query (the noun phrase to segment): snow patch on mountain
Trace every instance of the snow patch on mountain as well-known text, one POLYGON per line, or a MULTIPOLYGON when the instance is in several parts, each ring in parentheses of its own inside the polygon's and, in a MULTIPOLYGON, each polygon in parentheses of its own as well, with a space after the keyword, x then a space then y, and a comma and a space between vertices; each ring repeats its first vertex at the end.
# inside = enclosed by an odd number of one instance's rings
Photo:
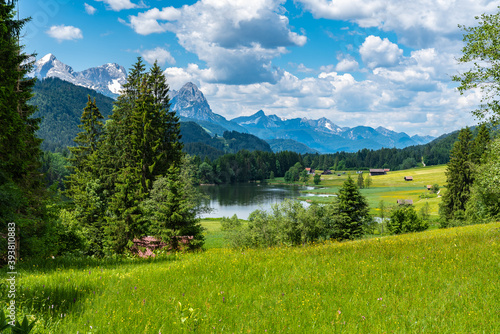
POLYGON ((53 54, 49 53, 35 62, 33 71, 30 76, 42 79, 52 77, 56 77, 76 85, 92 89, 111 97, 116 98, 122 88, 122 85, 126 83, 127 74, 125 69, 118 64, 110 63, 97 67, 92 68, 79 72, 75 72, 73 68, 59 61, 53 54))

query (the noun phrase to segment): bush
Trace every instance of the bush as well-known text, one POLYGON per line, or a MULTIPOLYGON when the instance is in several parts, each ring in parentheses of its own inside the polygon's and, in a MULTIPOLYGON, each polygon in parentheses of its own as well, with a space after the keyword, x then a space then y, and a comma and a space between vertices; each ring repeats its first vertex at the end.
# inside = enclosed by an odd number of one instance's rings
POLYGON ((429 223, 417 215, 417 213, 413 207, 408 205, 404 205, 395 208, 391 213, 391 219, 387 223, 387 228, 391 234, 399 234, 404 233, 424 231, 429 227, 429 223))

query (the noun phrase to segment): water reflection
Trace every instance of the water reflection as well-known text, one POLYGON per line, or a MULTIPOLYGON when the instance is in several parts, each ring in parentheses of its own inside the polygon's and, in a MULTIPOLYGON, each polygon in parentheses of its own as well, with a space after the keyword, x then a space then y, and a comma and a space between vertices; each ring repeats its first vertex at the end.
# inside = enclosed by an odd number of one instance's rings
POLYGON ((201 218, 229 216, 230 217, 235 214, 240 218, 247 219, 250 213, 257 209, 266 210, 270 210, 272 205, 281 202, 287 198, 296 198, 300 196, 308 196, 308 194, 300 193, 301 190, 310 190, 314 187, 293 186, 246 183, 244 184, 210 186, 201 186, 200 190, 211 198, 204 203, 213 209, 213 211, 202 215, 201 218))

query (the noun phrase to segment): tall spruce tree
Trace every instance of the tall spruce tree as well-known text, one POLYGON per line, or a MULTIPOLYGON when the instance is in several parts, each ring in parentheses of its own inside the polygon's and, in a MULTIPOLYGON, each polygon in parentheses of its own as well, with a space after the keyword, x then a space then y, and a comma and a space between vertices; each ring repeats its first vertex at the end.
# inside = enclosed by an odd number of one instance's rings
POLYGON ((179 120, 170 109, 169 96, 169 87, 163 74, 156 62, 147 73, 140 57, 132 69, 122 92, 115 105, 111 119, 106 125, 105 138, 102 142, 98 158, 100 169, 99 175, 108 194, 106 232, 109 248, 116 252, 122 252, 135 238, 143 236, 148 230, 149 221, 145 219, 141 209, 141 204, 148 196, 157 177, 167 175, 170 167, 180 165, 182 154, 182 145, 179 141, 180 137, 180 129, 179 120))
POLYGON ((369 216, 368 213, 369 209, 368 204, 364 196, 362 196, 358 188, 351 177, 349 176, 339 191, 338 196, 338 206, 337 208, 339 216, 335 224, 335 230, 336 238, 341 240, 348 239, 355 239, 360 237, 363 233, 363 226, 367 221, 369 216))
POLYGON ((471 161, 476 165, 480 164, 483 156, 487 149, 488 144, 490 143, 491 137, 490 132, 488 128, 485 124, 480 124, 477 135, 474 139, 471 155, 471 161))
POLYGON ((41 140, 35 136, 38 129, 39 119, 31 118, 36 108, 27 104, 32 95, 32 90, 34 83, 34 79, 28 79, 27 75, 33 67, 32 56, 25 53, 19 43, 19 38, 22 28, 30 19, 23 19, 19 20, 15 18, 15 8, 17 1, 9 1, 1 0, 0 5, 0 175, 0 228, 5 232, 7 223, 16 222, 18 240, 22 243, 21 251, 26 255, 37 252, 41 254, 40 243, 43 239, 47 222, 44 202, 45 194, 42 176, 39 171, 41 150, 40 149, 41 140))
POLYGON ((466 205, 470 195, 470 190, 474 180, 472 158, 473 148, 472 131, 467 127, 460 131, 458 139, 450 153, 450 161, 447 165, 446 173, 447 181, 447 189, 442 198, 439 209, 443 226, 448 226, 452 220, 461 220, 465 211, 466 205))
POLYGON ((88 102, 82 113, 81 122, 79 126, 82 130, 74 140, 77 146, 68 148, 73 156, 68 159, 71 163, 71 169, 73 173, 68 177, 66 183, 67 191, 67 195, 72 198, 75 208, 75 215, 86 238, 89 245, 88 253, 94 255, 101 255, 103 247, 104 237, 103 225, 105 212, 107 208, 104 189, 99 178, 97 164, 97 152, 103 135, 104 127, 102 121, 103 117, 98 108, 95 99, 93 100, 88 95, 88 102))

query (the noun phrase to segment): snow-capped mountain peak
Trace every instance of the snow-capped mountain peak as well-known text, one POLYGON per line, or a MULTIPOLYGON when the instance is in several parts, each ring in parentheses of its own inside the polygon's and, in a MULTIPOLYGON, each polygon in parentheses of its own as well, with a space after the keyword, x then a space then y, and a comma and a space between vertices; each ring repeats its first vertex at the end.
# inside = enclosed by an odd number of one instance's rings
POLYGON ((56 77, 74 84, 80 86, 92 89, 111 97, 116 97, 120 92, 122 85, 126 83, 127 74, 125 69, 118 64, 110 63, 97 67, 90 68, 80 72, 76 72, 69 66, 58 60, 53 54, 49 53, 35 62, 34 71, 31 75, 40 79, 51 77, 56 77))

